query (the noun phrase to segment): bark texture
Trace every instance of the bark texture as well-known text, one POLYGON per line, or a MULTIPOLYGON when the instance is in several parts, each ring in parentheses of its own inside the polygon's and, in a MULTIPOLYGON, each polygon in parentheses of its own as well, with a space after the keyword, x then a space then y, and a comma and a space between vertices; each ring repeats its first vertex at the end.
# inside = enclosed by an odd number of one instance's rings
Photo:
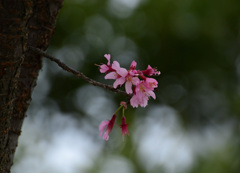
POLYGON ((40 56, 27 49, 30 46, 35 47, 45 51, 55 28, 55 23, 58 12, 62 5, 62 0, 1 0, 0 3, 0 173, 8 173, 13 163, 13 159, 19 136, 21 132, 21 129, 25 114, 31 100, 31 94, 36 82, 42 61, 40 56))

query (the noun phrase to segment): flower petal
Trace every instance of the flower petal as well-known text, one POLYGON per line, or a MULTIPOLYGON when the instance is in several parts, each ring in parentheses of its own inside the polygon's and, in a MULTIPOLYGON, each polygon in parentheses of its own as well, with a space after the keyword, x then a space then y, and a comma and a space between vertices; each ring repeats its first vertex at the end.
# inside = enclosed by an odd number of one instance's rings
POLYGON ((111 55, 109 54, 105 54, 104 56, 108 61, 107 65, 111 66, 110 65, 110 61, 111 55))
POLYGON ((129 94, 133 93, 132 88, 132 83, 129 81, 128 80, 125 84, 125 89, 127 94, 129 94))
POLYGON ((138 100, 137 95, 133 95, 133 96, 130 100, 130 104, 131 104, 133 108, 137 108, 139 103, 138 100))
POLYGON ((148 95, 149 95, 154 99, 156 99, 156 96, 154 92, 152 91, 148 91, 148 95))
POLYGON ((100 66, 100 72, 103 73, 104 73, 109 70, 109 67, 106 65, 104 64, 100 66))
POLYGON ((120 65, 117 61, 113 61, 112 66, 113 69, 117 71, 119 68, 120 70, 120 65))
POLYGON ((130 68, 131 70, 135 70, 137 64, 136 61, 132 61, 130 68))
POLYGON ((117 72, 120 76, 125 77, 128 75, 128 71, 124 68, 119 68, 117 71, 117 72))
POLYGON ((132 84, 135 85, 139 84, 140 81, 138 77, 132 77, 132 84))
POLYGON ((108 73, 105 77, 105 79, 117 79, 118 76, 116 72, 112 72, 108 73))
POLYGON ((121 77, 117 79, 116 80, 113 85, 114 88, 117 88, 119 84, 120 86, 126 81, 124 77, 121 77))
POLYGON ((109 132, 110 131, 106 130, 103 136, 103 139, 107 141, 109 138, 109 132))
POLYGON ((142 106, 140 107, 146 107, 148 103, 148 97, 147 97, 143 99, 140 105, 142 106))
POLYGON ((153 78, 146 78, 145 83, 146 81, 146 86, 151 89, 157 88, 158 83, 157 80, 156 80, 153 78))
POLYGON ((109 121, 102 121, 99 126, 100 136, 102 136, 102 134, 105 128, 109 123, 109 121))

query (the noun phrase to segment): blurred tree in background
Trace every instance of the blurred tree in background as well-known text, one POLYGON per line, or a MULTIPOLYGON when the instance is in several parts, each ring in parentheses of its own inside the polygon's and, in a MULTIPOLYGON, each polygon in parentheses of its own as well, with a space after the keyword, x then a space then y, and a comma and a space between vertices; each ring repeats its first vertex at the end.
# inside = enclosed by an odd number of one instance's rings
POLYGON ((237 173, 240 169, 240 140, 239 136, 240 128, 240 95, 239 91, 240 73, 240 1, 236 0, 223 1, 211 0, 181 0, 67 0, 60 13, 54 36, 48 53, 57 57, 70 66, 103 83, 113 84, 106 80, 95 65, 106 61, 103 55, 110 52, 113 59, 119 61, 122 66, 128 68, 132 60, 138 61, 138 68, 145 69, 148 64, 159 69, 162 74, 157 78, 159 85, 156 100, 151 100, 145 109, 141 108, 135 109, 129 107, 126 111, 126 116, 130 126, 130 135, 122 144, 120 130, 114 129, 108 142, 103 141, 98 135, 98 125, 102 120, 110 119, 119 103, 124 97, 90 85, 74 76, 63 71, 53 63, 45 60, 42 71, 28 116, 22 138, 23 144, 19 146, 14 172, 19 173, 22 168, 26 172, 48 172, 79 172, 96 173, 100 172, 173 173, 237 173), (47 156, 43 156, 27 146, 31 141, 38 150, 48 152, 47 156), (32 128, 30 124, 37 121, 36 129, 40 129, 41 133, 36 130, 30 134, 26 131, 32 128), (37 167, 37 162, 46 159, 46 169, 37 167), (55 140, 54 133, 61 134, 62 140, 55 140), (33 168, 25 167, 29 163, 33 164, 33 168), (56 116, 61 118, 56 121, 56 116), (29 136, 24 138, 24 133, 29 136), (65 139, 66 145, 62 146, 65 139))

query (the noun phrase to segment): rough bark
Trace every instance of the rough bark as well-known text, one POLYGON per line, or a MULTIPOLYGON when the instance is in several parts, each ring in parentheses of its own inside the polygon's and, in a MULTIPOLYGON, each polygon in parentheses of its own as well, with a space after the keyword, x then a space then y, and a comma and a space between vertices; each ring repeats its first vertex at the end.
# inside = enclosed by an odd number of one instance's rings
POLYGON ((27 108, 28 108, 31 98, 31 94, 36 82, 41 65, 41 57, 28 50, 29 45, 45 51, 48 45, 55 28, 55 23, 58 12, 62 5, 62 0, 1 0, 0 3, 0 173, 8 173, 13 163, 13 159, 18 139, 27 108))

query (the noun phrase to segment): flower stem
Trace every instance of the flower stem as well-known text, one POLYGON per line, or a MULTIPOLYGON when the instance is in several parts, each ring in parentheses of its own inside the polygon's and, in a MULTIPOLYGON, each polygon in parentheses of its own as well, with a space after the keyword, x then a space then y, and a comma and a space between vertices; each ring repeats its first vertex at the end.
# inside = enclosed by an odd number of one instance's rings
POLYGON ((116 115, 119 111, 122 107, 123 109, 123 105, 121 105, 116 111, 114 114, 116 115))

